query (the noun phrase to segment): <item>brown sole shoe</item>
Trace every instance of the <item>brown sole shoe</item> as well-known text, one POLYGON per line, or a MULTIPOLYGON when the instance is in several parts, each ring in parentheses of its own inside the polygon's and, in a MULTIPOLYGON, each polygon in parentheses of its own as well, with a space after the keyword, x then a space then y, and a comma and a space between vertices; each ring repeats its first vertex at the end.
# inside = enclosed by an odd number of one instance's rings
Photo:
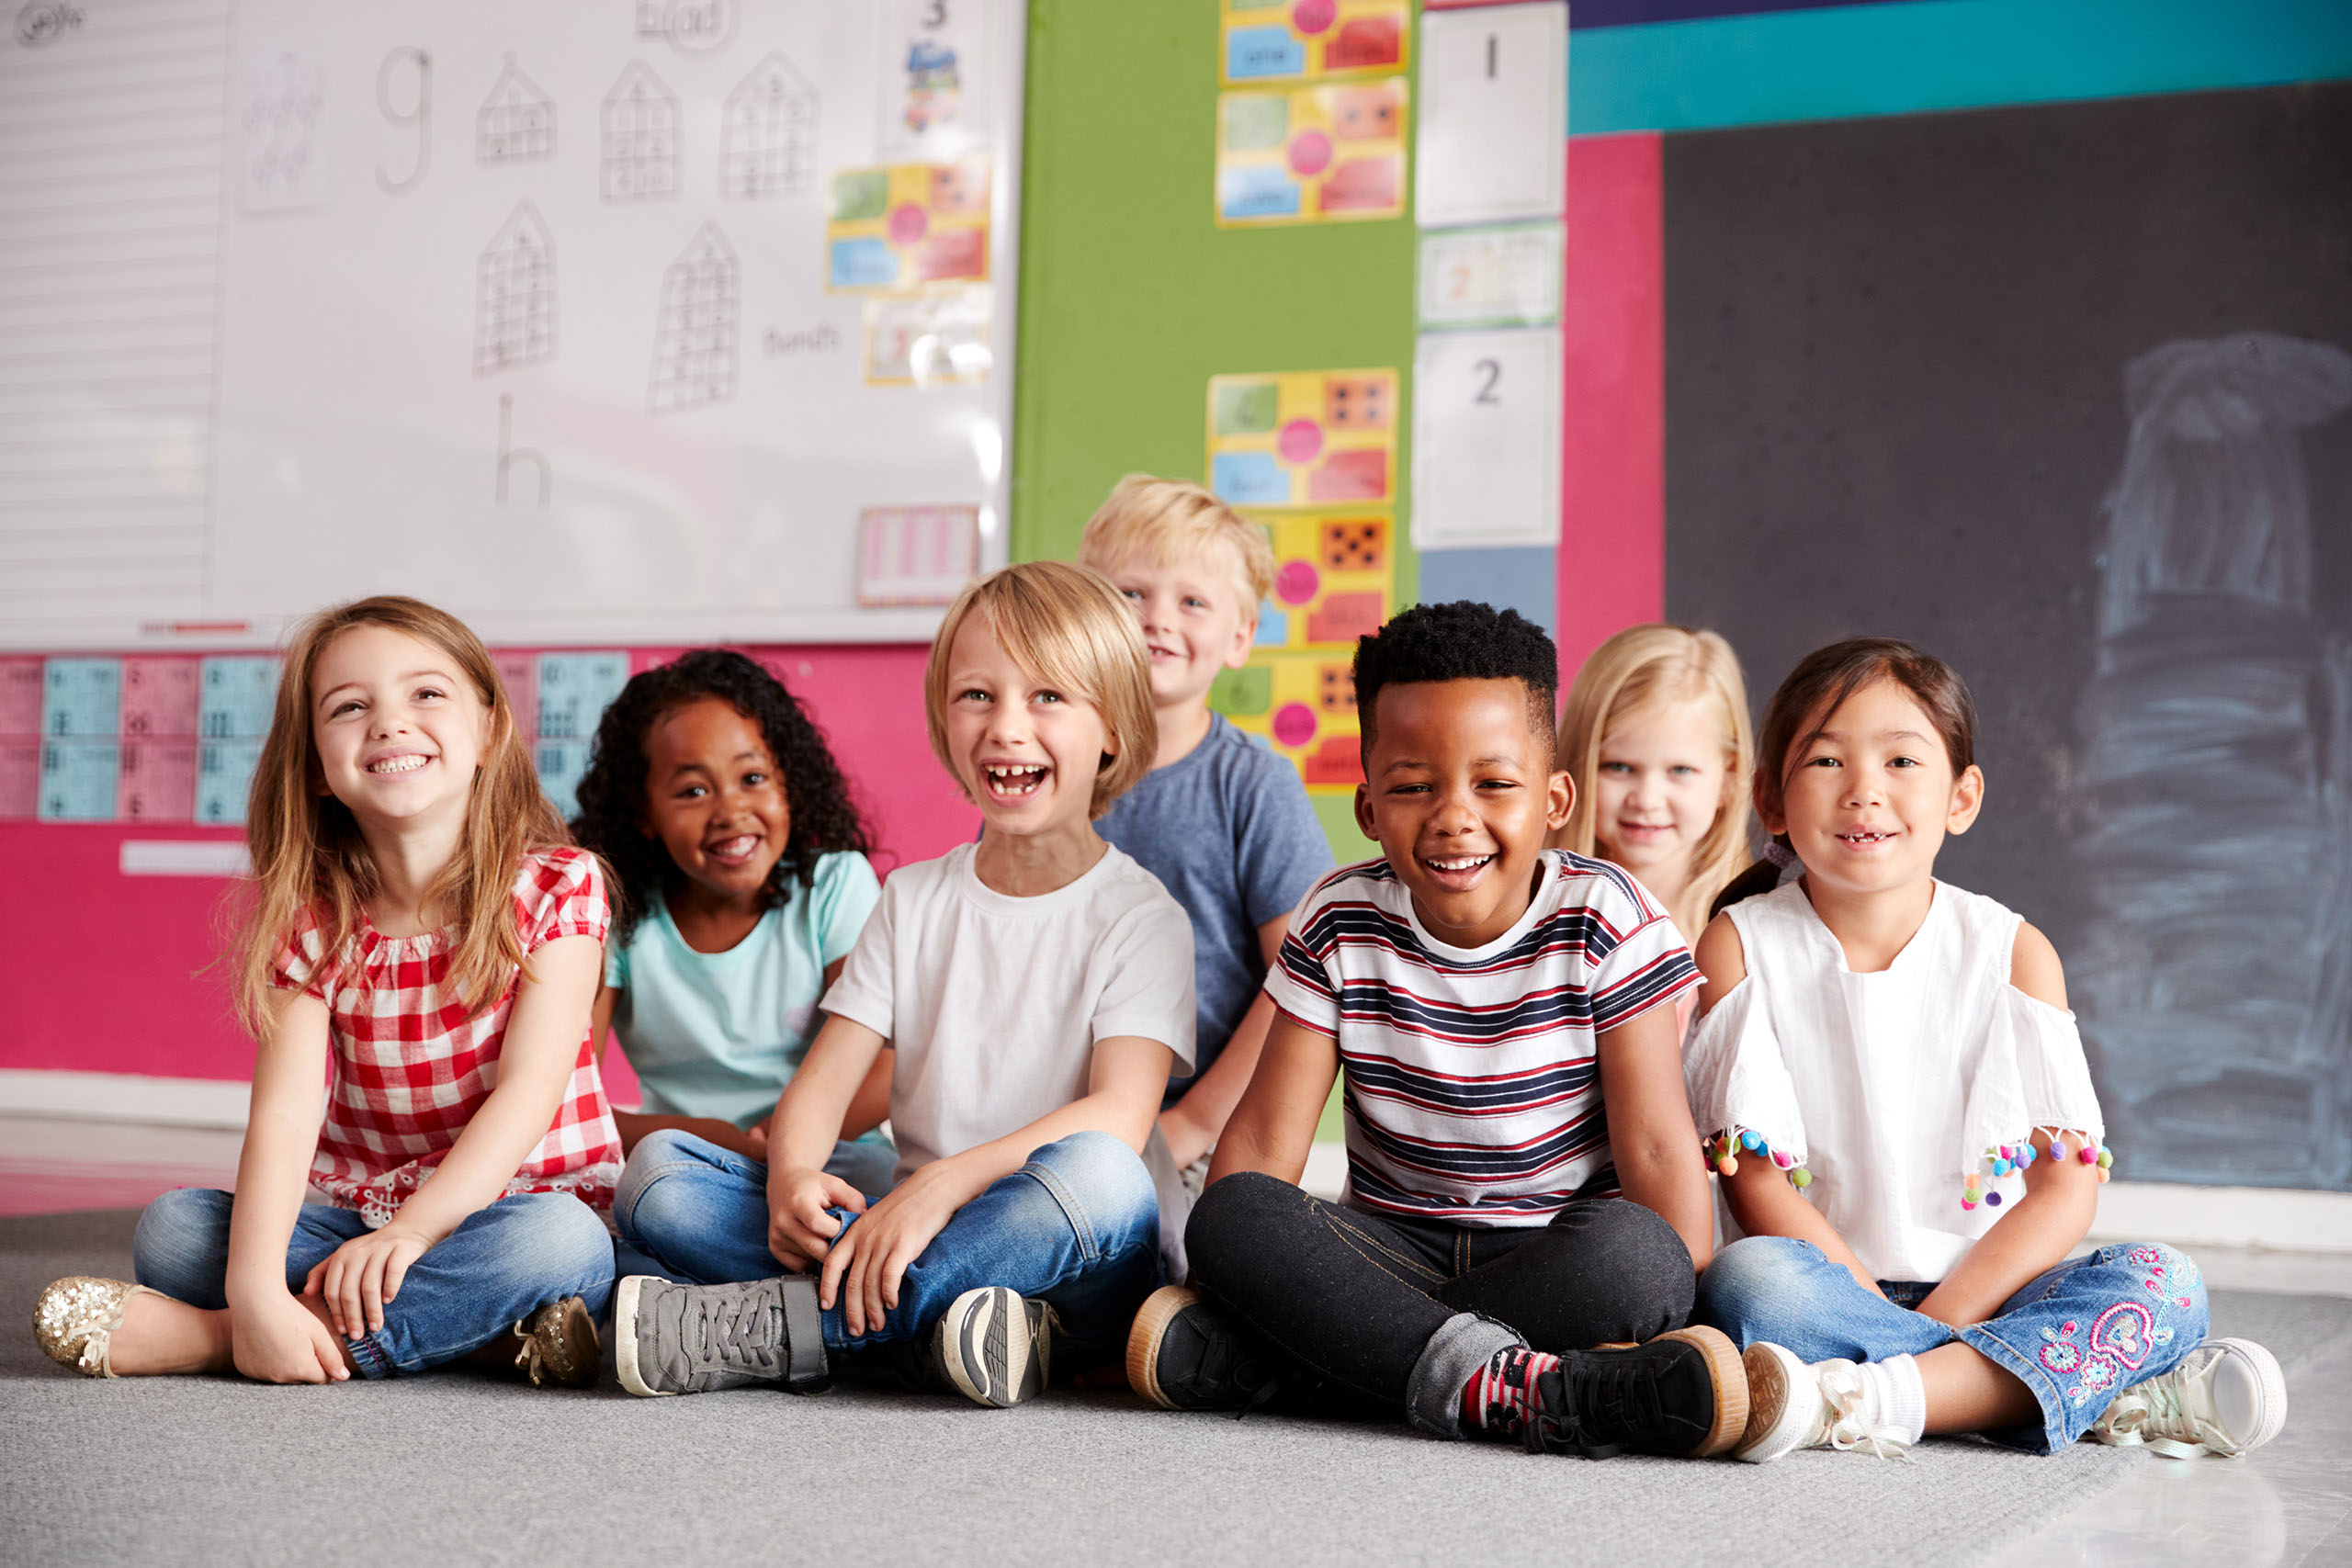
POLYGON ((1199 1292, 1184 1286, 1166 1286, 1153 1292, 1138 1310, 1126 1345, 1125 1366, 1127 1383, 1136 1393, 1159 1408, 1173 1410, 1182 1408, 1161 1390, 1158 1378, 1159 1352, 1167 1327, 1178 1314, 1202 1299, 1199 1292))
POLYGON ((1700 1350, 1704 1358, 1715 1393, 1715 1417, 1704 1440, 1689 1451, 1690 1457, 1713 1457, 1727 1452, 1744 1438, 1749 1416, 1749 1390, 1742 1354, 1723 1332, 1704 1325, 1692 1325, 1657 1337, 1661 1339, 1684 1341, 1700 1350))
POLYGON ((544 1305, 514 1327, 514 1336, 522 1342, 514 1356, 514 1366, 538 1386, 592 1387, 600 1376, 601 1348, 594 1323, 582 1298, 574 1295, 544 1305))

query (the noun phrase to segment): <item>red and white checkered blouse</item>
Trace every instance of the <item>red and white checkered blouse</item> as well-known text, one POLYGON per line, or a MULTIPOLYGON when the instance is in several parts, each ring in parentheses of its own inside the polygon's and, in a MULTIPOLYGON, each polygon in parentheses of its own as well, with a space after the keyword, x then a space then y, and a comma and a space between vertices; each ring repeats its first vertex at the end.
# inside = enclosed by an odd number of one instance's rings
MULTIPOLYGON (((307 914, 278 954, 273 983, 324 999, 331 1012, 331 1081, 311 1181, 336 1206, 357 1210, 371 1228, 386 1224, 436 1168, 496 1084, 502 1042, 518 989, 519 969, 492 1006, 472 1016, 444 987, 451 960, 445 931, 398 938, 381 936, 364 915, 341 960, 322 966, 323 939, 314 915, 307 914)), ((624 1156, 591 1042, 584 1033, 563 1100, 545 1137, 507 1183, 507 1194, 568 1190, 600 1209, 609 1208, 624 1156)), ((611 919, 599 861, 582 850, 554 846, 526 856, 513 887, 526 955, 560 938, 582 934, 603 942, 611 919)))

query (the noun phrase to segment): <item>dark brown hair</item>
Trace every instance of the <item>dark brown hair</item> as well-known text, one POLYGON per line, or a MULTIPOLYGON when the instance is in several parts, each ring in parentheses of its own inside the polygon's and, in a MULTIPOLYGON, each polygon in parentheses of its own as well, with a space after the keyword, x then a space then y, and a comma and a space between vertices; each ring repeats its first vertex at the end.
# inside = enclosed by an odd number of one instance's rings
POLYGON ((1819 649, 1804 659, 1773 693, 1759 731, 1754 784, 1755 802, 1760 815, 1781 816, 1790 757, 1807 745, 1842 704, 1860 690, 1882 679, 1894 681, 1920 705, 1941 739, 1955 777, 1973 765, 1976 716, 1972 696, 1962 680, 1943 661, 1907 642, 1892 638, 1858 637, 1819 649), (1801 728, 1818 713, 1813 729, 1801 728))

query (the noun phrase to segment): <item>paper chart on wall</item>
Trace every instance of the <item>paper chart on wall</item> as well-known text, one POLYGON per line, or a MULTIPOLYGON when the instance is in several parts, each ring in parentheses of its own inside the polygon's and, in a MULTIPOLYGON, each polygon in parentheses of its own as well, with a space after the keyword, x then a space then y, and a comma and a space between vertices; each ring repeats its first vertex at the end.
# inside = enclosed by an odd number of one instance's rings
POLYGON ((1425 330, 1555 325, 1559 319, 1564 274, 1563 225, 1547 222, 1425 231, 1419 241, 1417 293, 1419 325, 1425 330))
POLYGON ((1555 546, 1558 539, 1561 491, 1562 335, 1554 329, 1432 333, 1419 337, 1416 357, 1411 517, 1415 547, 1424 550, 1473 546, 1555 546))
POLYGON ((881 80, 878 92, 877 150, 888 157, 951 159, 987 142, 989 109, 987 11, 981 0, 884 0, 879 7, 881 80))
POLYGON ((1225 83, 1317 80, 1359 74, 1401 72, 1406 66, 1412 31, 1409 0, 1223 0, 1221 10, 1221 80, 1225 83))
POLYGON ((1243 508, 1297 507, 1391 502, 1394 493, 1397 411, 1397 374, 1391 368, 1216 376, 1209 381, 1207 445, 1210 487, 1222 500, 1243 508))
POLYGON ((1417 152, 1416 220, 1425 226, 1556 218, 1566 209, 1567 7, 1561 4, 1529 4, 1428 17, 1423 23, 1417 152))
POLYGON ((1403 215, 1407 192, 1405 139, 1409 96, 1408 78, 1400 76, 1362 83, 1309 86, 1276 91, 1229 91, 1219 96, 1215 198, 1216 221, 1220 228, 1387 219, 1403 215))
POLYGON ((985 279, 989 276, 989 164, 984 156, 946 164, 916 164, 837 171, 831 179, 828 237, 827 287, 834 290, 906 289, 985 279))

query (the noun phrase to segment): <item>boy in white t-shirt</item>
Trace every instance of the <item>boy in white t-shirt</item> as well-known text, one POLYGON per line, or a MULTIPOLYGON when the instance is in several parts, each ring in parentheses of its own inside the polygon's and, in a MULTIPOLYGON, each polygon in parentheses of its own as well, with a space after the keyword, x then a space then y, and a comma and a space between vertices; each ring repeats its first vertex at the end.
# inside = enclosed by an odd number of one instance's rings
POLYGON ((766 1168, 709 1144, 644 1181, 631 1216, 632 1240, 685 1284, 633 1276, 616 1292, 615 1327, 620 1381, 636 1394, 693 1393, 767 1381, 803 1391, 822 1385, 834 1353, 911 1344, 924 1381, 992 1406, 1014 1404, 1043 1388, 1054 1336, 1068 1362, 1114 1359, 1135 1311, 1160 1278, 1159 1208, 1145 1151, 1174 1175, 1154 1125, 1170 1067, 1190 1065, 1194 1010, 1191 935, 1184 913, 1155 879, 1095 833, 1091 821, 1150 767, 1157 742, 1143 641, 1117 591, 1093 571, 1059 562, 1012 566, 968 588, 948 613, 933 648, 925 685, 933 749, 984 815, 982 840, 896 873, 822 1007, 829 1015, 770 1122, 766 1168), (884 1048, 896 1048, 889 1120, 901 1155, 893 1190, 873 1200, 822 1169, 852 1099, 884 1048))

